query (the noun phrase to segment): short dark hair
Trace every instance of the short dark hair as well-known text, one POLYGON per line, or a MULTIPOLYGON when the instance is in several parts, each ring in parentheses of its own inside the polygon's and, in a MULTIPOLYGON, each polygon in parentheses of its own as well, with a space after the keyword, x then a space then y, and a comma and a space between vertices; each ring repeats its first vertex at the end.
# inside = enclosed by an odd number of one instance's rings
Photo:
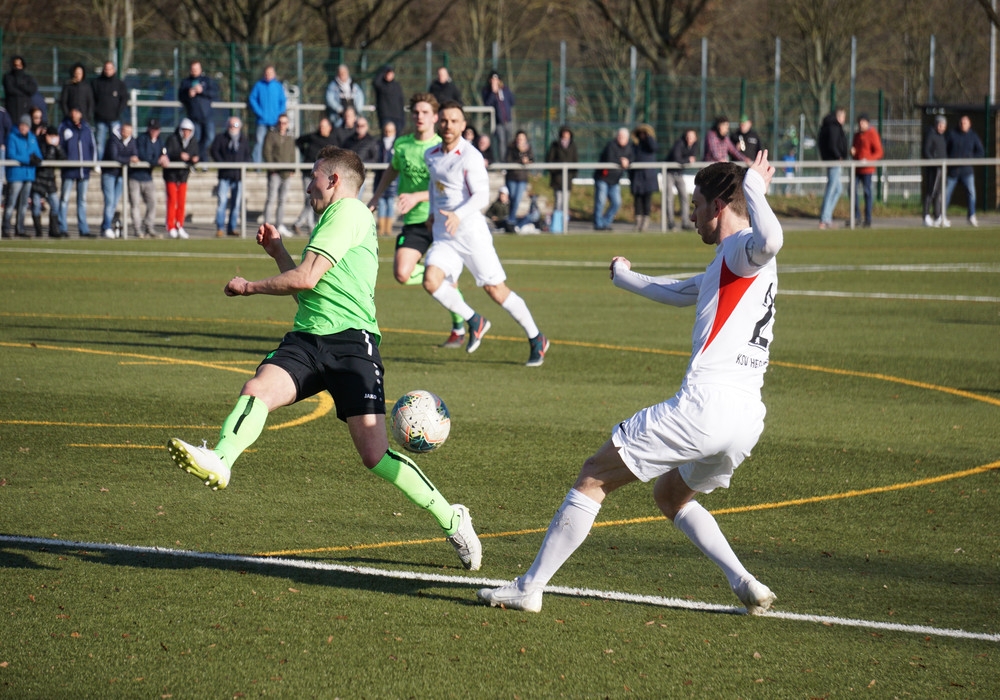
POLYGON ((324 161, 324 171, 330 173, 337 172, 348 181, 358 191, 365 180, 365 167, 359 156, 353 151, 333 146, 324 146, 317 155, 317 161, 324 161))
POLYGON ((425 102, 429 104, 433 112, 438 112, 439 108, 439 103, 433 94, 426 92, 419 92, 412 95, 409 102, 409 108, 412 113, 417 103, 421 102, 425 102))
POLYGON ((438 112, 448 109, 456 109, 460 111, 464 120, 466 117, 463 106, 462 104, 454 100, 448 100, 439 106, 438 112))
POLYGON ((742 217, 747 217, 747 208, 742 186, 747 171, 740 164, 729 162, 717 162, 709 165, 699 171, 695 177, 695 186, 699 188, 706 201, 710 202, 719 199, 736 214, 742 217))

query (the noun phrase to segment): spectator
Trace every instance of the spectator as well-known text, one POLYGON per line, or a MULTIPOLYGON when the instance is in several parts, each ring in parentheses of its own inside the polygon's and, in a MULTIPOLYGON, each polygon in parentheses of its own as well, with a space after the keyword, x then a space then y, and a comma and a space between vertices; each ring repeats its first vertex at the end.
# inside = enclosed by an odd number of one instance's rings
POLYGON ((498 191, 497 199, 492 202, 485 212, 486 217, 497 231, 514 232, 512 227, 508 228, 508 222, 511 210, 510 201, 509 190, 507 186, 501 186, 498 191))
POLYGON ((462 135, 465 140, 474 145, 478 138, 478 133, 475 128, 470 125, 468 125, 462 135))
POLYGON ((209 149, 215 138, 214 114, 212 104, 220 98, 220 91, 217 82, 205 73, 200 61, 195 60, 190 63, 188 76, 181 81, 178 90, 178 99, 185 109, 188 119, 195 125, 195 136, 199 146, 199 155, 201 160, 207 160, 209 149))
POLYGON ((280 116, 286 113, 286 96, 283 84, 277 78, 275 67, 268 64, 264 69, 262 78, 255 83, 249 95, 248 106, 255 116, 256 126, 256 133, 252 156, 253 162, 258 163, 262 162, 263 156, 263 145, 269 131, 278 124, 280 116))
POLYGON ((31 131, 35 134, 40 146, 42 143, 47 130, 48 125, 44 110, 31 106, 29 114, 31 118, 31 131))
POLYGON ((62 174, 59 219, 60 232, 65 235, 68 230, 68 210, 71 190, 76 189, 76 197, 78 232, 81 237, 89 237, 90 233, 86 213, 88 187, 91 168, 82 164, 94 161, 96 157, 96 144, 92 130, 79 107, 70 107, 69 115, 59 126, 61 145, 66 154, 66 161, 80 161, 80 166, 62 168, 62 174))
MULTIPOLYGON (((398 192, 398 182, 395 178, 386 188, 377 203, 377 214, 378 236, 387 236, 392 235, 393 222, 395 218, 395 199, 398 192)), ((394 122, 389 121, 382 127, 382 137, 378 143, 378 162, 388 165, 393 161, 395 139, 398 132, 394 122)), ((377 192, 382 178, 387 170, 375 170, 373 186, 377 192)))
MULTIPOLYGON (((218 170, 218 184, 217 188, 218 204, 216 215, 217 237, 232 236, 240 236, 238 228, 242 191, 242 172, 238 167, 218 170)), ((218 135, 212 143, 210 151, 213 160, 220 163, 244 163, 250 160, 250 150, 248 141, 242 130, 242 123, 238 117, 230 117, 227 122, 227 132, 218 135)))
POLYGON ((496 145, 495 152, 502 156, 507 153, 507 147, 512 139, 514 126, 512 109, 515 105, 514 96, 510 89, 505 86, 498 72, 494 71, 490 76, 482 94, 483 105, 493 108, 495 113, 495 128, 493 139, 496 145))
MULTIPOLYGON (((104 209, 102 223, 102 235, 106 238, 117 238, 119 234, 114 225, 117 206, 122 194, 123 180, 122 168, 116 167, 104 167, 101 174, 101 185, 104 198, 104 209)), ((112 131, 108 138, 102 161, 115 161, 123 165, 129 165, 139 161, 135 140, 132 135, 132 125, 126 122, 121 125, 120 132, 112 131)))
POLYGON ((510 197, 510 209, 507 222, 507 228, 512 231, 516 225, 516 221, 521 200, 527 190, 530 172, 520 166, 535 162, 533 150, 524 131, 518 131, 513 141, 509 145, 504 160, 514 166, 506 170, 505 181, 510 197))
POLYGON ((59 100, 64 120, 69 117, 71 109, 75 107, 79 109, 83 118, 89 125, 93 117, 94 107, 94 97, 91 85, 85 79, 86 75, 85 68, 82 63, 75 63, 70 70, 70 80, 63 85, 59 100))
MULTIPOLYGON (((923 222, 925 227, 940 227, 943 221, 941 201, 942 185, 942 166, 925 166, 923 169, 924 191, 923 222)), ((934 125, 927 130, 923 139, 921 157, 926 160, 943 160, 948 157, 948 142, 945 134, 947 127, 947 118, 943 115, 937 115, 934 125)))
POLYGON ((378 162, 379 156, 379 145, 378 140, 371 135, 369 131, 369 123, 367 119, 363 117, 359 117, 356 121, 354 133, 345 140, 342 147, 358 154, 364 164, 378 162))
POLYGON ((673 145, 667 160, 679 164, 681 169, 668 169, 665 201, 668 227, 671 231, 675 229, 674 211, 674 190, 676 190, 680 203, 680 220, 682 229, 687 230, 693 227, 690 221, 689 212, 690 202, 686 187, 685 174, 689 166, 697 161, 698 151, 697 147, 698 141, 697 132, 693 129, 687 129, 682 136, 677 139, 673 145))
MULTIPOLYGON (((30 195, 36 172, 35 166, 41 162, 42 156, 36 137, 31 131, 30 115, 24 114, 18 119, 18 128, 10 133, 6 142, 6 158, 18 162, 17 166, 6 166, 6 202, 2 222, 2 238, 11 238, 10 229, 11 220, 16 210, 16 215, 14 235, 18 237, 29 237, 24 227, 30 195)), ((40 229, 36 220, 36 234, 40 235, 40 229)))
POLYGON ((615 217, 621 205, 620 179, 629 166, 634 157, 628 129, 623 127, 618 129, 616 137, 606 144, 599 157, 599 161, 618 165, 596 170, 594 176, 595 183, 594 210, 594 230, 610 230, 615 217))
MULTIPOLYGON (((854 136, 851 152, 854 159, 863 163, 868 163, 882 159, 884 154, 881 140, 877 131, 871 124, 867 114, 862 113, 858 118, 858 131, 854 136)), ((862 227, 870 227, 872 219, 872 177, 875 171, 875 167, 870 165, 864 165, 855 169, 856 177, 856 186, 861 188, 865 201, 865 215, 862 227)), ((856 224, 860 219, 860 196, 856 195, 855 203, 854 220, 856 224)))
POLYGON ((116 65, 111 61, 106 61, 101 74, 90 82, 94 101, 94 123, 98 153, 104 153, 109 132, 121 128, 121 115, 128 103, 128 93, 126 85, 116 74, 116 65))
POLYGON ((443 104, 449 101, 454 101, 463 105, 461 91, 451 78, 448 69, 443 66, 438 68, 436 80, 431 83, 427 91, 434 96, 439 104, 443 104))
POLYGON ((488 166, 494 161, 491 139, 489 135, 484 133, 479 135, 475 145, 476 149, 480 152, 484 159, 485 164, 488 166))
POLYGON ((136 138, 136 149, 139 161, 147 164, 149 168, 137 168, 129 170, 129 198, 134 234, 138 237, 156 238, 155 223, 157 201, 156 190, 153 180, 153 168, 165 166, 169 161, 167 154, 166 140, 162 135, 159 119, 152 118, 147 121, 147 131, 136 138), (145 206, 145 216, 141 218, 140 203, 145 206))
POLYGON ((22 114, 28 113, 32 104, 32 98, 38 91, 37 81, 26 72, 24 58, 18 54, 11 58, 10 69, 3 77, 3 83, 5 98, 5 107, 12 120, 18 120, 22 114))
MULTIPOLYGON (((285 207, 289 186, 294 170, 286 169, 267 170, 268 188, 264 211, 264 222, 275 226, 280 235, 288 238, 294 234, 285 225, 285 207)), ((281 114, 277 121, 277 128, 269 131, 264 139, 263 150, 263 162, 268 163, 295 163, 295 140, 289 132, 290 120, 287 114, 281 114)))
MULTIPOLYGON (((967 115, 961 115, 959 122, 959 129, 949 131, 947 143, 948 157, 955 159, 982 158, 985 154, 984 147, 978 135, 971 130, 971 118, 967 115)), ((943 226, 950 226, 946 213, 957 184, 960 180, 967 192, 967 211, 969 224, 974 227, 978 225, 976 214, 976 196, 973 167, 969 165, 951 166, 948 170, 946 186, 946 196, 943 226)))
MULTIPOLYGON (((825 161, 842 161, 848 158, 849 154, 847 137, 843 127, 846 120, 846 111, 842 108, 836 108, 824 118, 818 134, 818 148, 821 159, 825 161)), ((827 182, 820 214, 819 229, 833 228, 833 212, 842 192, 841 173, 840 164, 827 168, 827 182)))
POLYGON ((737 150, 745 156, 748 161, 753 162, 757 154, 763 147, 759 134, 753 128, 753 123, 749 116, 745 114, 741 116, 741 118, 738 131, 731 135, 731 139, 737 150))
MULTIPOLYGON (((53 238, 65 237, 66 234, 60 233, 59 220, 60 201, 56 178, 56 169, 52 167, 37 167, 35 180, 32 187, 32 212, 36 236, 40 236, 42 230, 41 215, 43 198, 48 204, 49 212, 49 228, 48 237, 53 238)), ((66 154, 60 145, 59 130, 55 125, 49 125, 40 144, 43 161, 56 160, 66 160, 66 154)))
MULTIPOLYGON (((315 163, 322 148, 337 145, 331 121, 324 117, 319 120, 317 131, 300 136, 295 142, 300 152, 303 162, 309 164, 315 163)), ((304 207, 293 225, 293 232, 297 234, 307 234, 311 232, 315 224, 315 214, 310 202, 310 197, 308 193, 308 186, 312 179, 311 167, 301 171, 302 177, 302 183, 305 199, 304 207)))
MULTIPOLYGON (((558 138, 551 143, 546 154, 546 162, 557 163, 579 162, 578 149, 573 137, 573 132, 569 127, 564 125, 559 130, 558 138)), ((564 208, 564 190, 567 196, 571 192, 573 179, 575 179, 578 173, 576 169, 566 171, 567 178, 564 188, 563 169, 554 169, 549 171, 549 181, 554 193, 554 212, 562 212, 564 208)))
POLYGON ((389 121, 394 122, 397 128, 397 132, 405 127, 405 96, 402 88, 396 79, 396 75, 393 66, 389 65, 383 67, 372 83, 375 94, 375 108, 380 127, 384 128, 385 124, 389 121))
POLYGON ((7 139, 15 129, 11 117, 5 108, 0 107, 0 144, 5 150, 7 139))
POLYGON ((730 126, 728 118, 724 116, 718 116, 713 125, 706 135, 704 162, 728 162, 731 156, 734 161, 751 162, 744 154, 740 152, 728 137, 730 130, 730 126))
POLYGON ((183 226, 186 219, 186 195, 188 178, 191 170, 200 160, 200 148, 195 136, 195 124, 186 118, 181 121, 177 131, 166 140, 167 156, 169 163, 182 163, 187 167, 164 168, 163 175, 167 198, 166 226, 170 238, 186 239, 190 237, 183 226))
POLYGON ((334 128, 334 134, 335 142, 338 147, 344 148, 347 141, 354 135, 357 123, 357 111, 353 106, 347 106, 342 113, 342 121, 341 126, 334 128))
MULTIPOLYGON (((365 105, 365 99, 362 87, 353 81, 347 66, 342 63, 338 68, 336 77, 328 85, 325 96, 328 117, 336 129, 344 126, 344 111, 349 107, 353 107, 356 114, 360 113, 365 105)), ((353 129, 353 123, 349 128, 353 129)))
MULTIPOLYGON (((791 145, 787 153, 782 158, 782 162, 787 164, 783 171, 786 179, 793 179, 796 174, 796 168, 791 165, 798 161, 798 153, 795 145, 791 145)), ((793 194, 801 194, 801 186, 787 181, 784 187, 784 194, 787 196, 793 194)))
MULTIPOLYGON (((655 192, 659 191, 658 171, 651 169, 633 169, 630 173, 630 189, 633 196, 635 223, 636 229, 641 232, 647 229, 651 213, 652 197, 655 192)), ((658 146, 653 128, 647 124, 640 124, 634 131, 632 136, 633 144, 633 163, 645 162, 651 163, 656 161, 658 146)))

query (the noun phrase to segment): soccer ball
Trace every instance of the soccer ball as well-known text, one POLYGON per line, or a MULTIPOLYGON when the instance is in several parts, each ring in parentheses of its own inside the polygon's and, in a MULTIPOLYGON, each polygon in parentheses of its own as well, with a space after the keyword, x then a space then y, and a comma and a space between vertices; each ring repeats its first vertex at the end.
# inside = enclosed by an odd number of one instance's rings
POLYGON ((433 393, 423 390, 416 390, 404 394, 394 405, 391 412, 391 432, 402 447, 411 452, 424 453, 431 451, 443 444, 450 432, 450 413, 442 400, 433 393))

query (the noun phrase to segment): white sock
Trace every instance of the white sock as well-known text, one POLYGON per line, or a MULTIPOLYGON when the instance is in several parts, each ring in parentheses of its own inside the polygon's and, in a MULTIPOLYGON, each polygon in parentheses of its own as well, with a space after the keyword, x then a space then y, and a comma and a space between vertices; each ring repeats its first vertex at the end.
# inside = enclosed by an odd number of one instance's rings
POLYGON ((438 302, 448 310, 459 315, 467 321, 476 313, 463 299, 461 295, 455 286, 445 280, 432 295, 438 302))
POLYGON ((534 338, 540 333, 527 306, 523 299, 511 290, 509 294, 502 306, 511 316, 525 331, 529 339, 534 338))
POLYGON ((742 577, 752 578, 735 554, 713 516, 705 508, 695 501, 690 501, 674 516, 674 525, 680 530, 712 561, 722 569, 732 589, 742 577))
POLYGON ((575 489, 571 489, 551 521, 539 551, 532 565, 521 579, 521 586, 525 591, 544 587, 556 572, 585 540, 600 509, 601 505, 575 489))

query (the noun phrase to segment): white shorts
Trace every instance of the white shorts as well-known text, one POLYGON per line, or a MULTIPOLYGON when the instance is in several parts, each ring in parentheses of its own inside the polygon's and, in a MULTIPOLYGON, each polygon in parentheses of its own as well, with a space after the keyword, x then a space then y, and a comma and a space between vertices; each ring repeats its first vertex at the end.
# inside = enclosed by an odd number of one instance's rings
POLYGON ((712 385, 683 389, 673 398, 640 411, 614 428, 612 440, 625 464, 641 481, 646 482, 674 469, 679 469, 684 482, 694 491, 708 493, 719 487, 728 488, 733 471, 749 455, 763 429, 765 406, 759 398, 721 386, 712 385))
POLYGON ((435 240, 425 255, 425 265, 437 267, 444 271, 446 280, 456 285, 464 265, 474 278, 477 286, 496 285, 505 281, 506 275, 493 244, 492 235, 487 231, 481 232, 462 233, 458 238, 435 240))

